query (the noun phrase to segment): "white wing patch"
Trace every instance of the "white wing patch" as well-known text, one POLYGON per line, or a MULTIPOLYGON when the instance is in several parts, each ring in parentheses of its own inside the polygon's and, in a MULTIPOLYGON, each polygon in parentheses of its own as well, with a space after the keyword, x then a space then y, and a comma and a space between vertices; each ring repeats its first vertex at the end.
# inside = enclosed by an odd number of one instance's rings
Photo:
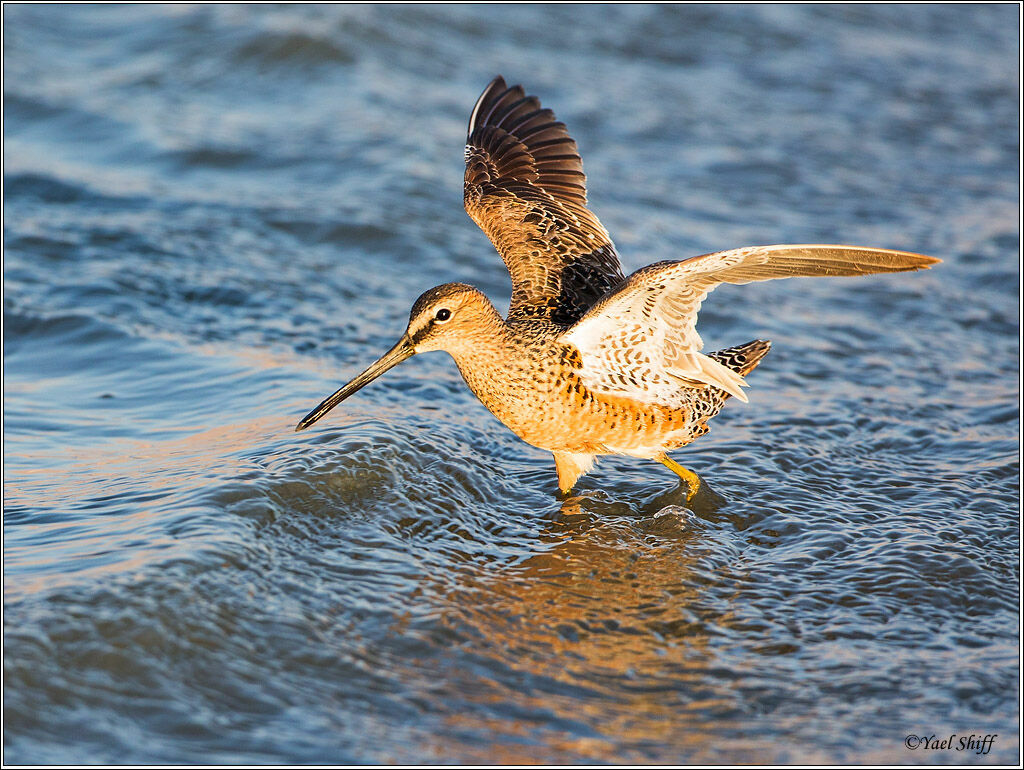
MULTIPOLYGON (((627 397, 642 402, 681 406, 683 388, 719 387, 743 401, 749 401, 742 389, 746 384, 741 376, 701 352, 703 342, 695 328, 696 314, 707 292, 674 280, 648 285, 635 285, 632 277, 623 288, 594 308, 562 337, 579 350, 583 364, 579 373, 584 383, 593 390, 627 397)), ((666 272, 679 263, 661 268, 666 272)))
POLYGON ((713 253, 678 262, 663 262, 641 269, 596 304, 561 338, 576 347, 582 357, 581 380, 592 390, 670 406, 683 405, 685 388, 718 387, 746 403, 745 380, 736 372, 700 352, 704 344, 696 330, 697 313, 708 293, 722 283, 738 284, 796 276, 846 276, 923 269, 940 260, 907 252, 841 245, 808 245, 757 246, 713 253))

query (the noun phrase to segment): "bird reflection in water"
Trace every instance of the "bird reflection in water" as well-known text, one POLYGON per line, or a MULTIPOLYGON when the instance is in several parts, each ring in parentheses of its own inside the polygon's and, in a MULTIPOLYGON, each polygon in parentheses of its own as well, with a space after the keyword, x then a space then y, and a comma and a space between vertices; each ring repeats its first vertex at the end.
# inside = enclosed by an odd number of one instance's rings
POLYGON ((715 661, 708 639, 729 632, 730 608, 708 600, 706 594, 743 578, 742 566, 721 559, 722 539, 734 539, 737 528, 723 518, 723 499, 707 487, 689 503, 686 483, 632 504, 596 489, 563 500, 538 537, 538 549, 515 563, 467 560, 460 564, 458 577, 424 585, 419 599, 435 603, 434 618, 447 644, 480 663, 469 669, 434 659, 416 663, 439 672, 445 690, 458 693, 467 706, 444 715, 452 732, 486 734, 488 742, 476 746, 481 761, 512 763, 531 761, 531 744, 544 743, 543 756, 557 762, 599 761, 602 756, 630 757, 635 761, 652 761, 643 747, 671 745, 694 756, 711 747, 698 726, 743 708, 737 677, 715 661))

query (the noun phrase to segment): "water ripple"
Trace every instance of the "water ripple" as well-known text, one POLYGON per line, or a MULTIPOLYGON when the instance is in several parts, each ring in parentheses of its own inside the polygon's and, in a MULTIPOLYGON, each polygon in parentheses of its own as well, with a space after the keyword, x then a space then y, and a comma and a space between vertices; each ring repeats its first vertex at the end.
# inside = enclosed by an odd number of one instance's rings
POLYGON ((1019 88, 1012 69, 1017 19, 1006 6, 593 6, 10 6, 5 7, 4 347, 5 759, 59 764, 102 763, 950 763, 967 755, 908 752, 906 734, 999 734, 989 763, 1017 758, 1019 653, 1019 88), (631 270, 650 262, 758 242, 862 242, 935 254, 945 263, 924 274, 722 287, 704 305, 701 330, 710 348, 770 337, 774 350, 751 376, 751 404, 728 404, 707 436, 678 455, 707 482, 692 502, 658 463, 604 457, 571 497, 557 497, 551 457, 515 439, 467 392, 446 356, 419 356, 360 393, 315 430, 294 434, 296 420, 395 342, 420 291, 445 280, 469 280, 507 304, 508 274, 461 209, 461 145, 471 99, 496 72, 526 83, 568 123, 586 159, 591 201, 631 270))

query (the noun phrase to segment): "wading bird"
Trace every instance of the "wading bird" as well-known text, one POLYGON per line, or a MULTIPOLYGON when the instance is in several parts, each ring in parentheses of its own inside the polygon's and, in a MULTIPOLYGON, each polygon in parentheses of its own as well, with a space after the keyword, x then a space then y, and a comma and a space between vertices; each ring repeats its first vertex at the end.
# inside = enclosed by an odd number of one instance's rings
POLYGON ((509 270, 513 287, 508 317, 503 319, 485 295, 466 283, 449 283, 428 290, 414 302, 405 334, 389 352, 301 419, 296 430, 307 428, 352 394, 414 354, 438 350, 450 353, 473 394, 500 420, 527 443, 553 453, 561 492, 567 493, 600 455, 612 454, 659 460, 687 482, 691 499, 701 484, 697 475, 671 460, 665 452, 687 445, 708 431, 708 423, 731 395, 746 403, 744 378, 770 349, 770 342, 758 340, 705 355, 696 326, 697 312, 708 293, 722 283, 738 284, 794 276, 849 276, 923 269, 941 260, 913 253, 843 245, 779 245, 747 247, 650 265, 625 278, 609 234, 586 206, 585 177, 576 144, 550 110, 499 76, 488 85, 471 112, 465 154, 464 208, 492 242, 509 270))

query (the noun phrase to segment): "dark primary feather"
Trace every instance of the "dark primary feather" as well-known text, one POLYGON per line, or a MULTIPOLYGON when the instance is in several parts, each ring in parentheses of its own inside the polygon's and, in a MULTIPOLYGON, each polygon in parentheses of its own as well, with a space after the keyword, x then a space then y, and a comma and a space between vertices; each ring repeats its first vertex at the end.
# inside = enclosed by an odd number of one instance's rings
POLYGON ((508 87, 499 75, 483 92, 472 112, 467 133, 464 198, 466 211, 492 241, 509 270, 513 285, 509 320, 536 318, 567 327, 579 320, 595 301, 624 279, 619 260, 607 232, 586 206, 586 180, 575 142, 550 110, 542 108, 536 97, 526 96, 521 86, 508 87))

